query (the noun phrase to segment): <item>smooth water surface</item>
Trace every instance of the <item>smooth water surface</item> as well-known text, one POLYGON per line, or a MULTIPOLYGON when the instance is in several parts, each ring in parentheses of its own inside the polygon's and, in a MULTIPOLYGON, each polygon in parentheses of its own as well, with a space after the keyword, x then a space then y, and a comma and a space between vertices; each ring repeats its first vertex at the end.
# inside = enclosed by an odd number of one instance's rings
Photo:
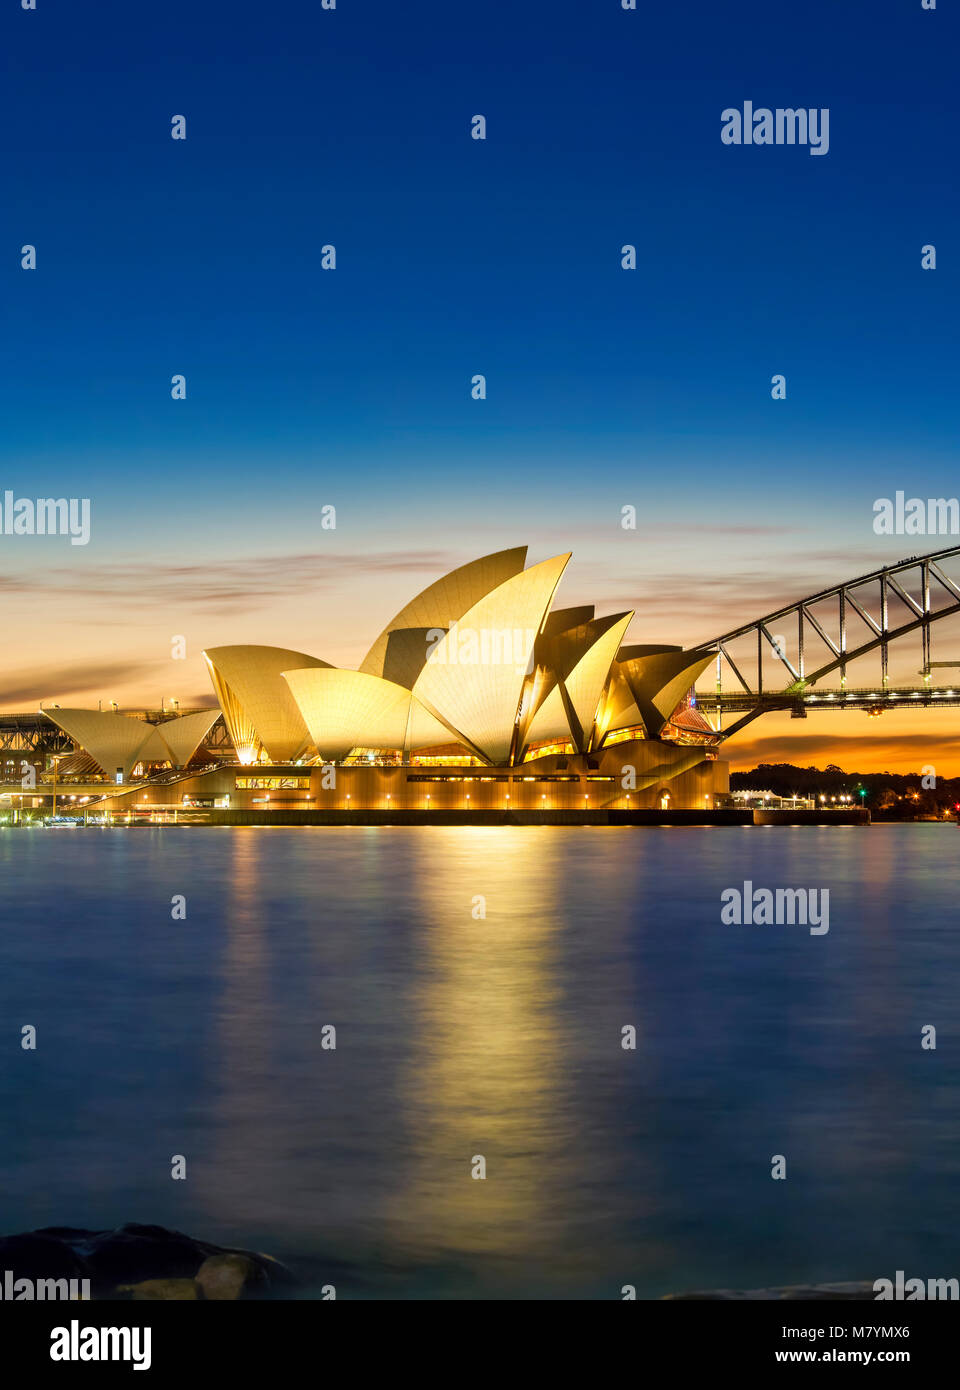
POLYGON ((846 828, 185 828, 0 832, 0 1231, 156 1221, 208 1239, 268 1250, 343 1297, 619 1297, 625 1283, 645 1297, 686 1289, 918 1275, 958 1277, 960 932, 954 866, 960 843, 953 824, 846 828), (723 926, 720 893, 748 879, 757 886, 829 888, 830 932, 817 938, 802 926, 723 926), (37 1051, 20 1049, 22 1025, 38 1027, 37 1051), (786 1156, 787 1181, 771 1180, 772 1155, 786 1156), (937 1026, 937 1051, 920 1049, 925 1024, 937 1026), (186 1157, 187 1181, 170 1179, 174 1154, 186 1157), (185 895, 187 920, 173 920, 171 899, 185 895), (624 1026, 636 1027, 636 1050, 621 1047, 624 1026), (336 1026, 336 1050, 323 1047, 324 1025, 336 1026), (486 1179, 471 1178, 475 1155, 486 1159, 486 1179))

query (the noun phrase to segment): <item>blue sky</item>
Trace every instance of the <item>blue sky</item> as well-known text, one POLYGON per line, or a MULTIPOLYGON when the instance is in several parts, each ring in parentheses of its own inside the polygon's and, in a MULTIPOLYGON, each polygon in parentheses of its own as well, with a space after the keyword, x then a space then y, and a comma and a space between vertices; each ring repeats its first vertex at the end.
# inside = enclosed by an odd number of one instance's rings
MULTIPOLYGON (((657 638, 668 637, 661 599, 675 579, 679 606, 718 572, 738 581, 683 622, 678 640, 697 641, 785 599, 917 549, 910 539, 873 536, 872 499, 896 491, 957 495, 957 16, 949 4, 925 13, 920 3, 650 4, 625 13, 617 0, 467 4, 297 0, 277 4, 39 0, 36 13, 2 8, 2 319, 8 360, 1 378, 0 484, 20 495, 90 495, 95 537, 86 550, 30 539, 3 542, 0 571, 54 604, 72 569, 91 599, 61 638, 66 649, 107 616, 113 640, 142 632, 145 595, 131 593, 130 572, 162 575, 165 565, 225 567, 227 586, 271 558, 398 556, 396 603, 351 566, 348 582, 248 594, 258 630, 312 626, 300 644, 344 661, 366 647, 347 630, 351 607, 373 628, 396 608, 433 566, 529 539, 533 557, 573 549, 564 596, 641 607, 658 590, 657 638), (743 104, 830 108, 830 151, 722 145, 720 112, 743 104), (319 507, 338 506, 337 533, 317 533, 319 507), (640 509, 638 533, 618 529, 624 503, 640 509), (37 245, 38 270, 20 270, 21 244, 37 245), (938 270, 920 270, 920 247, 937 244, 938 270), (169 139, 171 115, 187 116, 187 141, 169 139), (622 244, 637 246, 638 270, 620 269, 622 244), (173 373, 187 376, 187 400, 169 399, 173 373), (337 245, 337 270, 319 269, 323 244, 337 245), (470 379, 485 373, 489 399, 471 400, 470 379), (770 377, 786 375, 787 400, 770 400, 770 377), (487 141, 469 138, 474 113, 488 119, 487 141)), ((232 610, 207 610, 202 644, 240 636, 232 610)), ((156 625, 166 631, 169 585, 158 586, 156 625)))

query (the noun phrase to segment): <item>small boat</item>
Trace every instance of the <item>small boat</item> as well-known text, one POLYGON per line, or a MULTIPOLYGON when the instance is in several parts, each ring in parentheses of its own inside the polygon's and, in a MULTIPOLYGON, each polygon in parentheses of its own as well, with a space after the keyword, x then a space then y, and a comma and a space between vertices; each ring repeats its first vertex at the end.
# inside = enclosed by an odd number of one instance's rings
POLYGON ((81 819, 77 818, 61 816, 52 816, 42 822, 45 828, 81 828, 83 823, 81 819))

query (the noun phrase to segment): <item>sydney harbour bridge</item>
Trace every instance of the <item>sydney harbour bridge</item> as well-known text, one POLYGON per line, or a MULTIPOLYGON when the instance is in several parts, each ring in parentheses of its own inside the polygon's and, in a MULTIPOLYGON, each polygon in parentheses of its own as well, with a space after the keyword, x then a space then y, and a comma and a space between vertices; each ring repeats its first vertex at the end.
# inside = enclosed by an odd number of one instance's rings
POLYGON ((954 640, 934 659, 935 625, 960 613, 960 585, 945 571, 946 562, 960 555, 960 547, 952 547, 920 556, 914 556, 805 597, 701 645, 717 653, 712 683, 706 672, 697 689, 697 706, 725 740, 763 714, 780 710, 802 719, 812 712, 859 708, 874 716, 898 708, 960 706, 960 631, 946 622, 940 630, 954 640), (957 673, 953 682, 946 675, 951 669, 957 673))

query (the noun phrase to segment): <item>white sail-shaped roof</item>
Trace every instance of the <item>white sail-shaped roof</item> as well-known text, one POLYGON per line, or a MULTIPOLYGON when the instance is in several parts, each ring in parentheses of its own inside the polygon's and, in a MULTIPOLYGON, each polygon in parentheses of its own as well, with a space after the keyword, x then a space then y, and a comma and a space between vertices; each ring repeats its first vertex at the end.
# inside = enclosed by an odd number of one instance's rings
POLYGON ((307 727, 286 682, 281 678, 285 671, 310 667, 330 669, 329 663, 293 650, 261 645, 235 645, 208 649, 204 654, 230 736, 242 762, 255 761, 261 745, 274 763, 288 763, 301 756, 309 742, 307 727))
POLYGON ((417 710, 418 736, 421 745, 449 743, 452 738, 449 730, 415 702, 408 688, 358 670, 313 669, 287 671, 284 676, 312 738, 325 761, 340 762, 355 748, 384 749, 402 749, 406 746, 412 705, 417 710))
POLYGON ((396 662, 390 662, 390 634, 406 629, 418 629, 419 657, 413 675, 414 680, 427 658, 426 632, 446 629, 457 621, 485 595, 522 570, 528 549, 524 546, 483 556, 455 569, 430 585, 402 608, 381 633, 360 664, 360 671, 412 685, 409 674, 410 643, 403 643, 396 662))
MULTIPOLYGON (((544 673, 547 680, 554 679, 525 730, 523 741, 525 745, 570 738, 578 751, 587 751, 612 664, 634 612, 629 612, 599 619, 591 619, 570 630, 579 645, 563 655, 560 670, 551 669, 544 673)), ((568 634, 560 628, 549 650, 555 659, 559 659, 558 642, 568 634)))
POLYGON ((221 713, 219 709, 199 711, 168 720, 157 726, 158 732, 170 751, 170 757, 174 767, 180 768, 186 765, 197 748, 209 732, 221 713))
POLYGON ((170 760, 171 754, 155 726, 143 720, 113 713, 80 709, 56 709, 43 712, 55 723, 97 763, 106 775, 112 776, 121 768, 125 781, 137 763, 142 761, 165 762, 170 760))
POLYGON ((559 681, 550 690, 534 715, 528 727, 525 740, 526 744, 571 739, 570 724, 562 697, 559 681))
POLYGON ((673 650, 626 658, 618 663, 619 669, 633 694, 651 737, 656 737, 686 693, 716 657, 715 652, 673 650))
POLYGON ((580 751, 587 751, 604 688, 613 662, 624 635, 634 615, 632 611, 623 615, 592 643, 563 683, 573 711, 582 732, 579 742, 580 751))
POLYGON ((535 643, 570 553, 543 561, 507 580, 477 602, 433 649, 414 687, 414 695, 464 742, 492 764, 505 763, 509 759, 525 678, 530 667, 535 643))

